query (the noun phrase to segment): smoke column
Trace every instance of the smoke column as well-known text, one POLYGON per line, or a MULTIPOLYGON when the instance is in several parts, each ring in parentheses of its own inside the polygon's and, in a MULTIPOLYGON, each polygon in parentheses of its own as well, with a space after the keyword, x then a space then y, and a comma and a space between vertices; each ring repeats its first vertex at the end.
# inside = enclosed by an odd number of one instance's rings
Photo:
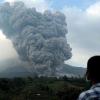
POLYGON ((12 41, 14 47, 19 55, 19 58, 23 61, 30 63, 32 66, 33 71, 38 74, 46 75, 46 74, 50 75, 54 75, 56 70, 57 66, 64 63, 64 61, 70 59, 72 55, 71 53, 71 49, 68 43, 67 44, 66 34, 67 32, 66 25, 67 27, 65 19, 66 21, 65 15, 59 12, 51 13, 50 11, 46 11, 43 13, 37 12, 35 8, 27 8, 24 4, 23 2, 16 2, 12 5, 11 5, 7 2, 1 5, 0 6, 0 28, 6 36, 8 38, 12 41))

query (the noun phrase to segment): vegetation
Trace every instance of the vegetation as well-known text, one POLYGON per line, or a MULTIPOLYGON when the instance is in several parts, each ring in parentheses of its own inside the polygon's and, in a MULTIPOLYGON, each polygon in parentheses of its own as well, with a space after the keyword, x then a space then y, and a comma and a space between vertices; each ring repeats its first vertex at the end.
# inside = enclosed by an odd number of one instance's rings
POLYGON ((54 77, 37 77, 37 76, 33 78, 32 77, 22 78, 15 78, 11 79, 3 78, 0 79, 0 100, 76 100, 81 91, 83 91, 87 85, 87 84, 83 78, 72 78, 74 77, 70 78, 66 77, 66 76, 58 78, 54 77))

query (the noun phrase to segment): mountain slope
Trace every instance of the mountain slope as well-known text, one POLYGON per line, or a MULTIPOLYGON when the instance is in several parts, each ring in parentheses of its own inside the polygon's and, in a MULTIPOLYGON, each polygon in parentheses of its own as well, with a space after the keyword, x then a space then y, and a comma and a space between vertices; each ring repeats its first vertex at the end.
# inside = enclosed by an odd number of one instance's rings
MULTIPOLYGON (((34 74, 26 68, 24 67, 18 66, 14 66, 16 67, 10 67, 5 70, 4 71, 0 73, 0 77, 11 77, 9 78, 14 77, 22 77, 31 76, 34 74)), ((82 76, 86 73, 85 72, 86 69, 81 67, 77 67, 65 64, 63 66, 62 64, 59 68, 58 66, 57 73, 57 75, 60 76, 65 76, 63 75, 72 76, 82 76)))
POLYGON ((72 66, 67 64, 64 64, 59 68, 58 69, 59 74, 64 75, 74 76, 79 77, 80 75, 80 77, 84 76, 86 69, 81 67, 72 66))

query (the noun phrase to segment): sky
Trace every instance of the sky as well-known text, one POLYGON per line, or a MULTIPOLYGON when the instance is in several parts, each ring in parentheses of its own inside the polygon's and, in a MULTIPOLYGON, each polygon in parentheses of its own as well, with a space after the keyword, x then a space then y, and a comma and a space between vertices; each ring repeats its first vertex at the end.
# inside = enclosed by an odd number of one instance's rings
MULTIPOLYGON (((72 49, 72 55, 73 55, 71 59, 67 61, 64 61, 67 63, 74 66, 85 67, 86 67, 87 60, 92 56, 100 54, 100 27, 100 0, 0 0, 0 3, 2 3, 6 1, 12 3, 15 1, 23 1, 26 5, 27 3, 27 7, 35 7, 38 11, 42 12, 48 9, 52 11, 60 11, 65 14, 66 18, 68 33, 66 36, 70 45, 72 49)), ((0 61, 3 61, 7 59, 14 58, 14 57, 17 58, 18 56, 10 40, 8 39, 4 36, 2 31, 0 31, 0 57, 3 56, 0 59, 0 61)))

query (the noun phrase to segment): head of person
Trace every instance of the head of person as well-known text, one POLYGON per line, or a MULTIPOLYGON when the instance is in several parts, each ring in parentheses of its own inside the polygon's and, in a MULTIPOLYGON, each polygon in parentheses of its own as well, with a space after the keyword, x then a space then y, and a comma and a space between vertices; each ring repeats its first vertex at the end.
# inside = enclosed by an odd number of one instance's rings
POLYGON ((86 75, 87 79, 93 83, 100 83, 100 56, 94 56, 90 58, 87 63, 87 70, 86 75))

